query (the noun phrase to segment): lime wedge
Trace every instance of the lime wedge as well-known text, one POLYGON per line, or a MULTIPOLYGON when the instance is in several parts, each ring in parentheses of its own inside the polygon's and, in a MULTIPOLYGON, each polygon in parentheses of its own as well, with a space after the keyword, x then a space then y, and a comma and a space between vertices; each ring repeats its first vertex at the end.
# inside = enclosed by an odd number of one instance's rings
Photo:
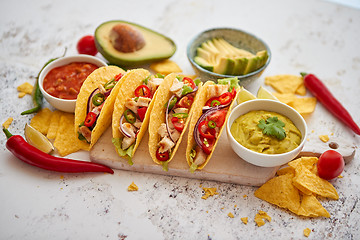
POLYGON ((239 93, 238 94, 237 99, 237 103, 239 104, 246 101, 256 99, 256 98, 252 93, 245 89, 246 88, 241 87, 241 89, 239 93))
POLYGON ((40 132, 28 124, 26 124, 25 129, 25 137, 28 143, 33 146, 46 153, 49 153, 54 150, 54 148, 51 142, 40 132))
POLYGON ((260 86, 260 88, 258 90, 257 94, 257 98, 262 99, 267 99, 278 100, 270 91, 266 89, 262 86, 260 86))

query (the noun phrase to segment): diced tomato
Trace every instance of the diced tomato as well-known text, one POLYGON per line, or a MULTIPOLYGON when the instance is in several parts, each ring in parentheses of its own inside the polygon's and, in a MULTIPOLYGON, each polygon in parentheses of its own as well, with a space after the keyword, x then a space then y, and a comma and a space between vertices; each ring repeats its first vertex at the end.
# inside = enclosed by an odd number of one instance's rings
POLYGON ((214 139, 216 134, 216 130, 214 128, 210 128, 208 123, 209 123, 208 121, 205 121, 201 122, 198 126, 198 130, 201 136, 208 139, 214 139))
POLYGON ((200 139, 202 143, 201 149, 208 155, 210 154, 213 148, 215 143, 215 139, 211 139, 205 138, 201 136, 200 135, 200 139))
POLYGON ((146 97, 151 98, 151 90, 145 85, 141 85, 137 87, 134 92, 136 97, 146 97))
POLYGON ((191 106, 194 100, 194 97, 190 95, 185 95, 187 96, 182 97, 178 102, 176 105, 176 107, 183 108, 187 108, 187 109, 191 108, 191 106))
POLYGON ((148 108, 146 107, 140 107, 140 109, 139 107, 137 111, 140 121, 142 122, 144 120, 146 112, 148 108))
POLYGON ((172 117, 171 120, 172 123, 174 127, 177 131, 182 132, 184 128, 184 121, 180 120, 178 120, 180 119, 176 117, 172 117))
POLYGON ((193 89, 195 89, 196 86, 194 82, 191 78, 188 77, 184 77, 183 79, 183 83, 187 85, 193 89))
POLYGON ((233 98, 232 93, 228 92, 226 92, 219 96, 218 100, 220 101, 221 105, 226 105, 230 103, 233 98))
POLYGON ((160 153, 159 151, 159 147, 156 152, 156 158, 160 161, 167 161, 169 158, 169 151, 163 152, 165 153, 160 153))
POLYGON ((212 121, 216 123, 216 126, 220 128, 221 127, 222 127, 225 121, 226 116, 227 112, 227 109, 222 109, 220 110, 215 112, 209 116, 207 118, 208 121, 212 121))
POLYGON ((209 99, 205 104, 205 106, 208 106, 213 107, 217 106, 221 104, 220 99, 219 101, 218 97, 213 97, 209 99))
POLYGON ((85 126, 90 128, 91 127, 93 126, 96 121, 97 115, 93 112, 89 112, 86 117, 84 123, 85 126))

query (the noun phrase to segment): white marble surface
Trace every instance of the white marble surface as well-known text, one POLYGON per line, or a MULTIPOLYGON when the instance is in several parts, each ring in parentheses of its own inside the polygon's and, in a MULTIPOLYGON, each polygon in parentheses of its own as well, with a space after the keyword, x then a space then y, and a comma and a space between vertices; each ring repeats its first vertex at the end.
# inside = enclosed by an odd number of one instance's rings
MULTIPOLYGON (((5 149, 5 136, 0 138, 0 239, 265 239, 304 239, 303 228, 313 229, 309 239, 360 239, 359 174, 360 166, 358 149, 354 160, 344 168, 343 178, 332 181, 341 196, 338 201, 321 201, 333 217, 327 219, 320 218, 312 219, 302 218, 255 198, 253 194, 256 188, 245 186, 129 172, 116 170, 114 175, 96 174, 61 174, 38 169, 20 162, 5 149), (258 210, 264 210, 272 217, 272 221, 258 228, 253 220, 258 210), (219 194, 206 200, 200 199, 203 193, 200 184, 204 187, 216 187, 219 194), (128 192, 127 188, 133 180, 139 187, 139 192, 128 192), (246 226, 241 222, 240 217, 249 217, 249 222, 246 226), (227 216, 230 211, 235 215, 234 219, 227 216)), ((352 114, 356 122, 360 123, 359 105, 360 75, 360 48, 358 42, 360 38, 360 10, 319 0, 290 1, 286 0, 266 1, 223 0, 149 1, 72 1, 68 0, 56 1, 10 1, 0 0, 0 77, 3 88, 0 98, 2 124, 9 116, 15 118, 10 131, 22 135, 24 124, 29 121, 30 116, 21 116, 20 112, 31 106, 30 95, 18 100, 16 87, 26 81, 34 83, 35 77, 43 64, 50 58, 61 55, 67 46, 69 55, 76 53, 75 44, 81 36, 93 33, 98 24, 108 20, 119 19, 136 22, 165 34, 176 42, 178 49, 172 59, 177 62, 186 73, 193 73, 185 53, 188 41, 201 31, 214 27, 235 27, 251 32, 265 40, 272 50, 272 59, 268 68, 258 80, 245 86, 254 93, 263 82, 265 76, 285 73, 296 74, 302 71, 312 72, 319 76, 352 114)), ((315 113, 306 119, 313 136, 332 133, 336 136, 343 137, 358 147, 360 138, 347 129, 318 104, 315 113)))

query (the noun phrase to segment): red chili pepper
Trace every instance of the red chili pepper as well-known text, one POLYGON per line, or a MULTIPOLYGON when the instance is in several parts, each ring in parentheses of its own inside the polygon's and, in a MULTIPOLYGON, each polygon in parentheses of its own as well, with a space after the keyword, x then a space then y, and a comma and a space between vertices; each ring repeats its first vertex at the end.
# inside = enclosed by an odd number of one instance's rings
POLYGON ((145 85, 141 85, 137 87, 134 92, 136 97, 141 97, 139 96, 151 98, 151 90, 145 85))
POLYGON ((84 172, 105 172, 113 174, 115 172, 110 168, 100 164, 89 162, 62 158, 53 156, 45 153, 33 146, 26 142, 22 136, 18 135, 12 135, 7 129, 3 129, 8 139, 6 145, 7 149, 16 157, 24 162, 29 164, 43 169, 55 171, 60 172, 75 173, 84 172))
POLYGON ((356 134, 360 135, 360 129, 358 125, 354 121, 349 113, 343 106, 331 93, 328 89, 315 75, 311 74, 301 73, 304 78, 304 83, 306 87, 324 106, 335 116, 353 130, 356 134))
POLYGON ((88 127, 92 127, 96 121, 97 115, 95 113, 91 112, 89 112, 86 117, 84 123, 84 125, 88 127))

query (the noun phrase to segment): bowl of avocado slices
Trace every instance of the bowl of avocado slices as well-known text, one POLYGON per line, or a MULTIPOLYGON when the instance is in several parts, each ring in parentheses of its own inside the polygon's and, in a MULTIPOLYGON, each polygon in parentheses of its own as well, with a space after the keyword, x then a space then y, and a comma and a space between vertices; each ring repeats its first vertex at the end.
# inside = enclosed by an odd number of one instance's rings
POLYGON ((250 33, 238 29, 230 28, 213 28, 200 33, 191 40, 187 47, 187 57, 196 73, 201 77, 202 81, 206 81, 211 80, 216 82, 218 79, 232 77, 236 76, 241 81, 257 79, 269 64, 271 59, 271 53, 269 47, 264 41, 250 33))

